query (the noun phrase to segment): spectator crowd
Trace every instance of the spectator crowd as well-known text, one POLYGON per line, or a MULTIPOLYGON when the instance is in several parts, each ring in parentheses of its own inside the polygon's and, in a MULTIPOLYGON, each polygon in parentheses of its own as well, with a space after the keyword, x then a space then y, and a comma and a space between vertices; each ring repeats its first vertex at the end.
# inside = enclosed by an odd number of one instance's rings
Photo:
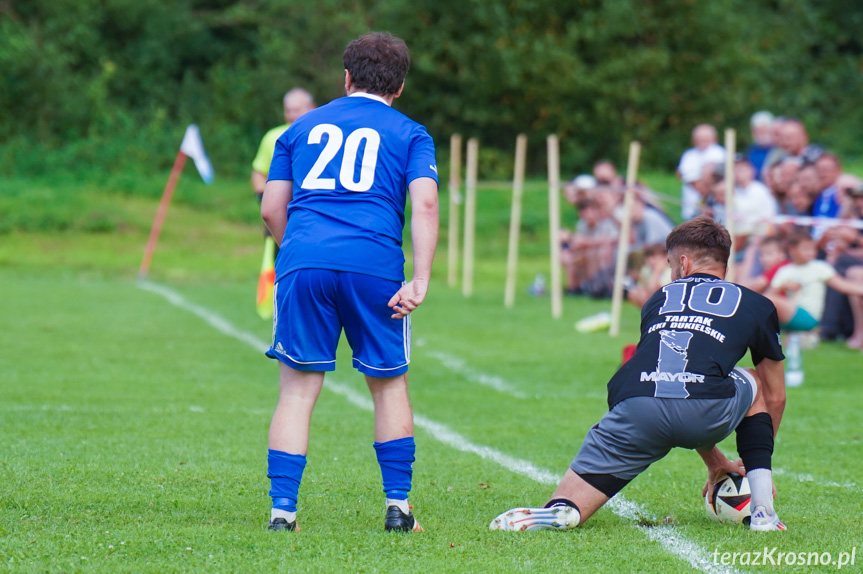
MULTIPOLYGON (((734 206, 725 206, 726 151, 719 143, 715 127, 703 123, 692 131, 692 147, 682 154, 676 174, 681 182, 680 215, 683 220, 706 215, 726 224, 733 217, 735 281, 768 296, 776 305, 783 328, 789 332, 812 332, 822 339, 844 339, 849 347, 863 350, 863 183, 859 177, 844 172, 839 156, 810 141, 806 127, 799 119, 775 117, 768 112, 758 112, 751 117, 751 145, 733 159, 734 206)), ((579 211, 578 224, 573 232, 563 231, 561 241, 567 294, 609 297, 612 291, 616 248, 622 219, 623 182, 610 162, 601 161, 594 165, 592 175, 580 175, 563 189, 566 199, 579 211)), ((663 243, 673 224, 654 193, 639 183, 636 187, 625 289, 628 300, 640 306, 669 279, 663 243)), ((663 197, 667 202, 678 203, 675 198, 663 197)))

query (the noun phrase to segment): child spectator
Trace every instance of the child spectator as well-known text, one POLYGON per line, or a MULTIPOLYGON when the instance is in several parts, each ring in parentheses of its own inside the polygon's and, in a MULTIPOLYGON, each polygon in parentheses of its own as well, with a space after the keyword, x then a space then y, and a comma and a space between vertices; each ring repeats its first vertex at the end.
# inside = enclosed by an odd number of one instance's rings
POLYGON ((774 235, 767 238, 755 237, 747 250, 741 269, 741 284, 759 293, 763 293, 770 285, 773 278, 780 268, 789 263, 782 240, 774 235), (759 266, 762 272, 753 277, 752 271, 756 254, 758 259, 759 266))
POLYGON ((830 286, 837 291, 847 294, 852 302, 852 309, 857 308, 855 315, 855 334, 859 334, 861 338, 849 342, 859 343, 863 349, 863 276, 863 266, 852 273, 849 269, 847 279, 840 276, 832 266, 824 261, 815 259, 817 252, 816 243, 808 233, 798 231, 789 240, 789 252, 791 263, 780 268, 773 277, 769 288, 764 294, 775 304, 782 327, 789 331, 810 331, 818 327, 823 313, 826 287, 830 286))

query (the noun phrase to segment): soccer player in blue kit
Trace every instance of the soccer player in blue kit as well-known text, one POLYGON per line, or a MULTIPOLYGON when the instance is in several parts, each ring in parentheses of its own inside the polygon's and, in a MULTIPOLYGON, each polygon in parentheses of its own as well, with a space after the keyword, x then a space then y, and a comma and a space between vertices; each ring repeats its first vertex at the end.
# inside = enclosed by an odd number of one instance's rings
POLYGON ((412 416, 406 374, 410 360, 410 315, 426 298, 438 233, 438 185, 434 143, 424 127, 390 107, 402 91, 411 59, 403 40, 386 33, 367 33, 349 44, 344 53, 346 96, 303 115, 278 139, 262 201, 262 218, 281 247, 276 263, 273 343, 266 355, 280 361, 280 393, 269 431, 268 473, 273 501, 269 529, 295 531, 298 491, 306 461, 311 413, 322 388, 325 372, 334 370, 337 345, 343 328, 352 349, 354 367, 364 374, 375 406, 374 445, 386 496, 385 530, 422 531, 407 502, 415 453, 412 416), (410 193, 412 212, 413 278, 405 284, 402 233, 405 222, 406 191, 410 193))

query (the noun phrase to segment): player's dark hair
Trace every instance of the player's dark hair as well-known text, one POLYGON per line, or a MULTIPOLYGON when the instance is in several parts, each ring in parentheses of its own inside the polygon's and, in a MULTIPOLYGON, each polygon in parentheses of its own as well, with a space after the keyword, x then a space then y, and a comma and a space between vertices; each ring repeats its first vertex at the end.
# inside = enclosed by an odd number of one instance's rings
POLYGON ((403 40, 389 33, 374 32, 358 37, 346 47, 343 57, 344 67, 350 74, 355 87, 373 94, 382 95, 396 94, 402 86, 410 65, 410 58, 408 48, 403 40))
POLYGON ((666 240, 666 248, 669 253, 678 248, 688 251, 694 259, 709 258, 727 267, 731 246, 731 237, 726 228, 709 217, 701 216, 680 224, 671 231, 666 240))

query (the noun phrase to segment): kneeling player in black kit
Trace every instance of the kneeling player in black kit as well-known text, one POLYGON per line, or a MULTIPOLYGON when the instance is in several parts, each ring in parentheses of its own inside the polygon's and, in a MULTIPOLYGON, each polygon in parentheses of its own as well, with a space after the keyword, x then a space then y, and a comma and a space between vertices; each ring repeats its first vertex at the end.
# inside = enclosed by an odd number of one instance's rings
POLYGON ((609 411, 588 433, 578 453, 549 502, 542 508, 515 508, 496 517, 489 527, 494 530, 567 529, 577 527, 652 463, 664 457, 674 446, 697 450, 708 467, 708 485, 727 472, 741 472, 740 463, 729 460, 714 446, 736 430, 737 448, 751 488, 751 530, 786 530, 773 508, 771 461, 775 437, 785 406, 784 378, 777 312, 770 300, 748 289, 724 280, 731 244, 727 230, 710 218, 701 217, 679 225, 666 237, 673 282, 656 292, 642 308, 641 338, 634 356, 617 371, 608 384, 609 411), (735 367, 749 349, 755 370, 735 367))

